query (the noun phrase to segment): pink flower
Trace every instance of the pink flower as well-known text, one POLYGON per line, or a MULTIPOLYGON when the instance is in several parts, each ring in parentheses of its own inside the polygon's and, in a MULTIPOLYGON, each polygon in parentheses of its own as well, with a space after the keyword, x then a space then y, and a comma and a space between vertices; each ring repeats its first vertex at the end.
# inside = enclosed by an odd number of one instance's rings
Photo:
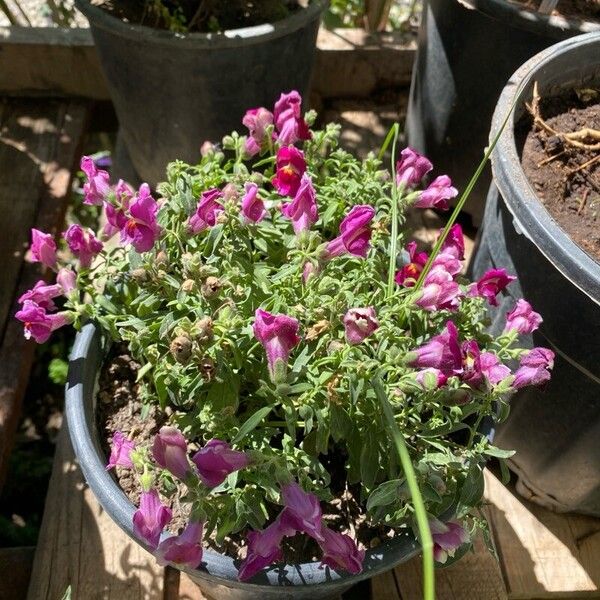
POLYGON ((276 383, 282 383, 286 380, 287 365, 291 351, 300 341, 298 334, 299 324, 296 319, 285 315, 274 315, 261 309, 256 309, 253 331, 255 336, 265 349, 267 357, 271 379, 276 383))
POLYGON ((510 369, 501 363, 500 363, 498 358, 494 353, 488 352, 483 352, 480 356, 480 365, 481 371, 487 380, 491 385, 495 385, 510 375, 511 373, 510 369))
POLYGON ((322 512, 319 500, 315 495, 304 491, 296 482, 282 486, 282 496, 285 507, 279 517, 280 525, 286 530, 293 530, 296 532, 302 532, 310 536, 319 542, 324 539, 321 533, 322 523, 322 512))
POLYGON ((22 295, 19 297, 18 301, 21 305, 26 301, 30 301, 36 304, 45 311, 52 311, 56 310, 56 307, 52 300, 53 299, 63 294, 63 287, 59 284, 47 285, 45 281, 41 280, 36 283, 32 289, 28 290, 22 295))
POLYGON ((248 156, 252 157, 260 152, 265 148, 267 141, 266 132, 266 128, 273 123, 273 114, 264 107, 261 107, 248 110, 242 120, 242 122, 249 130, 249 135, 246 140, 245 145, 245 150, 248 156))
POLYGON ((458 195, 458 190, 452 186, 450 178, 446 175, 442 175, 437 177, 426 189, 420 193, 417 200, 413 206, 419 208, 435 208, 441 210, 446 210, 450 207, 448 201, 458 195))
POLYGON ((80 163, 80 167, 87 177, 87 182, 83 185, 84 199, 84 204, 93 205, 100 205, 105 199, 110 190, 109 177, 109 173, 103 170, 99 170, 91 157, 87 156, 83 156, 80 163))
POLYGON ((55 270, 57 258, 56 255, 56 244, 52 235, 45 233, 34 228, 31 228, 31 234, 32 242, 30 248, 32 262, 40 262, 51 269, 55 270))
POLYGON ((446 384, 448 377, 438 369, 432 368, 427 368, 418 372, 417 372, 415 377, 417 382, 425 389, 430 389, 430 387, 440 388, 446 384), (431 386, 427 383, 431 382, 431 386))
POLYGON ((286 532, 281 527, 279 520, 277 520, 262 531, 250 531, 247 536, 247 544, 248 548, 246 557, 241 563, 238 574, 238 578, 242 581, 246 581, 252 577, 257 573, 274 562, 281 560, 283 556, 281 545, 282 540, 286 532))
POLYGON ((282 204, 281 209, 284 216, 292 220, 292 225, 297 236, 310 228, 318 220, 318 210, 315 198, 315 191, 310 177, 306 173, 302 175, 300 185, 292 202, 286 204, 282 204))
POLYGON ((140 253, 150 251, 161 233, 161 229, 158 224, 156 216, 158 211, 158 204, 151 195, 149 186, 145 183, 141 185, 137 195, 129 207, 129 217, 121 229, 121 242, 132 244, 136 252, 140 253))
POLYGON ((414 367, 419 368, 434 368, 439 370, 447 376, 451 376, 460 373, 462 369, 462 355, 458 340, 458 330, 452 321, 447 321, 445 332, 433 337, 425 344, 414 351, 409 358, 409 364, 414 367))
POLYGON ((311 261, 308 261, 304 264, 303 269, 302 278, 304 283, 306 284, 310 278, 315 276, 319 274, 320 270, 319 265, 311 261))
POLYGON ((56 278, 57 284, 60 284, 63 295, 68 295, 76 289, 76 273, 72 269, 66 268, 61 268, 58 272, 56 278))
POLYGON ((496 297, 498 293, 505 289, 508 284, 517 278, 507 274, 504 269, 490 269, 476 282, 469 287, 469 296, 480 296, 487 299, 490 305, 494 306, 498 306, 498 302, 496 297))
POLYGON ((451 521, 444 523, 437 519, 433 519, 429 522, 434 544, 434 559, 440 563, 446 563, 448 556, 453 557, 458 548, 469 541, 469 535, 462 525, 456 521, 451 521))
POLYGON ((374 306, 363 308, 352 308, 348 310, 344 316, 343 321, 345 328, 345 335, 346 339, 349 344, 358 344, 371 335, 379 326, 374 306))
POLYGON ((550 370, 554 367, 555 353, 549 349, 541 347, 535 347, 526 354, 521 357, 520 366, 514 374, 515 378, 512 385, 517 389, 531 385, 539 385, 548 381, 551 376, 550 370))
POLYGON ((401 151, 401 158, 396 164, 396 177, 397 185, 406 188, 411 189, 419 185, 424 176, 432 170, 433 166, 430 160, 408 147, 401 151))
POLYGON ((154 488, 149 491, 143 491, 140 496, 140 507, 135 512, 133 518, 133 527, 135 535, 146 542, 153 551, 158 547, 160 536, 164 527, 168 524, 172 516, 171 510, 167 507, 162 505, 157 491, 154 488))
POLYGON ((365 550, 359 550, 355 542, 349 536, 335 532, 324 526, 321 531, 323 539, 319 544, 323 552, 321 563, 335 569, 342 569, 352 574, 356 574, 361 573, 365 554, 365 550))
POLYGON ((483 374, 481 369, 480 350, 476 340, 469 340, 462 343, 461 350, 463 359, 462 364, 462 369, 461 380, 475 388, 479 387, 483 380, 483 374))
POLYGON ((455 224, 450 229, 447 236, 440 249, 440 253, 454 258, 460 261, 464 260, 464 253, 465 249, 464 238, 460 224, 455 224))
POLYGON ((177 428, 170 426, 163 426, 153 440, 152 454, 157 464, 166 469, 176 477, 182 480, 186 479, 191 470, 187 457, 187 444, 183 435, 177 428))
POLYGON ((201 544, 203 533, 203 524, 199 522, 190 521, 183 532, 177 536, 172 536, 161 542, 156 551, 155 555, 159 565, 165 566, 168 562, 182 567, 196 568, 202 562, 203 549, 201 544))
POLYGON ((279 142, 283 145, 293 144, 299 140, 307 140, 311 138, 311 133, 307 124, 301 116, 301 107, 302 99, 300 94, 294 90, 286 94, 282 93, 274 108, 274 120, 279 133, 278 138, 279 142))
POLYGON ((241 207, 241 212, 245 221, 257 223, 264 219, 267 213, 264 203, 258 196, 258 185, 249 182, 245 184, 245 194, 242 200, 241 207))
POLYGON ((223 206, 216 200, 222 197, 222 192, 218 189, 214 188, 203 192, 194 215, 188 220, 188 228, 191 234, 196 234, 204 230, 215 226, 218 214, 224 210, 223 206))
POLYGON ((406 287, 413 287, 418 279, 428 259, 427 253, 423 252, 417 252, 417 243, 413 241, 408 243, 406 249, 409 255, 409 262, 403 266, 401 270, 397 271, 395 277, 395 282, 399 285, 406 287))
POLYGON ((419 293, 419 297, 415 300, 415 304, 428 311, 447 310, 455 310, 459 307, 461 293, 459 285, 454 280, 452 274, 447 271, 442 265, 434 265, 425 277, 422 288, 419 293))
POLYGON ((342 255, 347 252, 356 256, 365 258, 368 252, 371 233, 370 223, 375 215, 375 209, 368 205, 358 205, 353 207, 340 224, 340 235, 326 244, 323 260, 328 260, 334 257, 342 255))
POLYGON ((107 239, 111 237, 126 226, 127 220, 127 212, 129 209, 129 205, 135 194, 134 190, 125 182, 120 178, 114 190, 115 197, 114 204, 104 200, 104 206, 107 222, 104 227, 103 232, 107 239))
POLYGON ((202 482, 208 487, 215 487, 223 483, 229 474, 246 467, 249 463, 249 457, 243 452, 233 450, 228 443, 217 439, 212 439, 201 449, 193 456, 192 460, 198 469, 199 475, 202 482))
POLYGON ((53 331, 73 321, 72 316, 68 313, 49 314, 41 307, 31 300, 25 300, 21 309, 15 315, 16 318, 24 323, 24 335, 26 339, 32 338, 38 343, 43 343, 47 341, 53 331))
POLYGON ((120 431, 116 431, 112 439, 111 452, 106 469, 108 470, 118 465, 129 468, 133 468, 133 463, 130 456, 135 447, 135 443, 127 438, 120 431))
POLYGON ((515 331, 520 334, 529 334, 536 330, 543 321, 541 315, 534 311, 529 303, 523 299, 519 299, 512 311, 507 313, 507 319, 504 332, 515 331))
POLYGON ((103 244, 96 238, 91 230, 85 231, 79 224, 73 224, 62 234, 69 248, 74 255, 79 258, 81 267, 86 268, 90 266, 93 258, 102 250, 103 244))
POLYGON ((278 149, 276 160, 276 173, 272 180, 272 184, 280 195, 294 197, 298 191, 301 181, 302 176, 306 170, 306 164, 303 153, 299 150, 292 146, 284 146, 278 149))

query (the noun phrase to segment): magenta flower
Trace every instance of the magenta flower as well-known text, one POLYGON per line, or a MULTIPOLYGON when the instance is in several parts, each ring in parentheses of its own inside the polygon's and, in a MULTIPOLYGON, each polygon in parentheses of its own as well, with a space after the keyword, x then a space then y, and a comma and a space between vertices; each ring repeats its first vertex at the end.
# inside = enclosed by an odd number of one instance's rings
POLYGON ((188 228, 191 234, 196 234, 204 230, 215 226, 218 214, 224 210, 223 206, 216 200, 222 197, 222 192, 218 189, 214 188, 203 192, 199 201, 195 214, 188 220, 188 228))
POLYGON ((53 331, 73 321, 72 316, 68 313, 49 314, 41 307, 31 300, 25 300, 21 309, 14 315, 17 319, 24 323, 24 335, 26 339, 32 338, 38 343, 43 343, 47 341, 53 331))
POLYGON ((129 207, 129 217, 121 230, 121 243, 130 243, 138 253, 146 252, 152 249, 161 232, 156 216, 158 211, 158 204, 151 195, 149 186, 145 183, 141 185, 137 195, 131 203, 129 207))
POLYGON ((133 518, 133 527, 135 535, 146 542, 153 551, 158 547, 160 536, 164 527, 168 524, 172 516, 171 510, 166 506, 162 505, 158 493, 154 488, 149 491, 142 491, 140 498, 140 506, 135 512, 133 518))
POLYGON ((283 555, 281 547, 281 543, 286 531, 282 528, 278 519, 262 531, 250 531, 247 536, 247 554, 240 566, 238 574, 238 578, 242 581, 248 580, 261 570, 275 562, 282 559, 283 555))
POLYGON ((409 357, 409 365, 418 368, 434 368, 439 370, 447 376, 451 376, 460 373, 462 368, 462 355, 458 340, 458 330, 452 321, 447 321, 446 328, 444 332, 431 338, 427 343, 413 351, 409 357))
POLYGON ((455 282, 452 275, 441 265, 434 265, 427 274, 424 280, 422 289, 420 290, 418 298, 415 300, 415 304, 428 311, 447 310, 455 310, 459 307, 461 293, 459 285, 455 282))
POLYGON ((246 222, 252 222, 257 223, 264 219, 267 213, 264 203, 258 196, 258 185, 249 182, 245 184, 245 194, 242 200, 241 207, 241 212, 243 217, 246 222))
POLYGON ((281 209, 284 216, 292 220, 292 225, 297 236, 310 228, 318 220, 318 210, 315 198, 315 191, 310 177, 306 173, 302 175, 300 185, 292 202, 286 204, 282 204, 281 209))
POLYGON ((280 526, 286 530, 292 530, 305 533, 319 542, 323 540, 323 536, 321 532, 322 526, 322 512, 319 500, 315 495, 304 491, 297 483, 294 482, 281 487, 282 497, 285 507, 279 516, 280 526))
POLYGON ((458 196, 458 190, 451 185, 451 180, 447 175, 443 175, 437 177, 426 189, 420 193, 417 200, 413 206, 419 208, 433 208, 441 210, 448 210, 449 206, 449 200, 458 196))
POLYGON ((229 474, 246 467, 249 463, 249 457, 243 452, 233 450, 228 443, 217 439, 212 439, 192 457, 192 460, 197 467, 200 479, 208 487, 214 488, 222 483, 229 474))
POLYGON ((287 365, 291 351, 300 341, 298 334, 299 322, 294 318, 284 315, 274 315, 261 309, 257 309, 253 326, 254 335, 265 349, 267 357, 271 379, 276 383, 282 383, 286 380, 287 365))
POLYGON ((504 330, 505 334, 511 331, 515 331, 520 334, 529 334, 538 329, 538 328, 543 321, 541 315, 534 311, 529 303, 523 299, 518 299, 512 311, 507 312, 507 320, 504 330))
POLYGON ((84 200, 84 204, 93 205, 100 205, 105 199, 110 190, 109 177, 109 173, 103 170, 98 169, 92 158, 88 156, 83 156, 80 163, 80 167, 87 177, 87 182, 83 184, 84 200))
POLYGON ((279 133, 278 140, 282 145, 294 144, 297 140, 307 140, 311 138, 311 133, 301 114, 301 107, 302 99, 300 94, 294 90, 286 94, 282 93, 274 108, 274 120, 279 133))
POLYGON ((62 295, 64 290, 60 284, 47 285, 45 281, 41 280, 36 283, 32 289, 28 290, 22 295, 19 297, 18 301, 21 305, 26 301, 31 301, 45 311, 53 311, 57 309, 52 299, 62 295))
POLYGON ((86 268, 90 266, 93 259, 103 248, 103 244, 96 238, 91 230, 85 231, 79 224, 73 224, 62 234, 69 248, 74 255, 79 258, 81 267, 86 268))
POLYGON ((362 570, 365 553, 365 550, 359 550, 355 542, 347 535, 335 532, 324 526, 321 531, 323 539, 319 544, 323 552, 321 562, 335 570, 342 569, 352 574, 359 574, 362 570))
POLYGON ((483 352, 480 356, 480 367, 481 371, 487 380, 491 385, 495 385, 509 376, 511 372, 509 368, 501 363, 496 355, 490 352, 483 352))
POLYGON ((306 170, 306 164, 303 153, 299 150, 292 146, 284 146, 278 149, 276 160, 276 173, 272 180, 272 184, 280 195, 294 197, 299 189, 302 177, 306 170))
POLYGON ((108 470, 117 466, 117 465, 129 468, 133 468, 133 463, 131 459, 131 453, 135 448, 135 443, 124 436, 123 432, 116 431, 112 439, 110 457, 106 469, 108 470))
POLYGON ((464 342, 461 346, 462 358, 463 356, 462 366, 461 380, 468 384, 472 387, 476 388, 480 386, 483 380, 483 375, 481 367, 481 355, 479 347, 475 340, 469 340, 464 342))
POLYGON ((396 164, 396 179, 397 185, 408 189, 412 189, 419 185, 424 176, 432 170, 433 166, 430 160, 408 147, 401 151, 401 158, 396 164))
POLYGON ((504 269, 490 269, 476 282, 469 287, 469 296, 480 296, 486 299, 493 306, 498 306, 498 302, 496 297, 498 293, 505 289, 507 285, 517 278, 507 274, 504 269))
POLYGON ((428 259, 427 253, 423 252, 417 252, 417 243, 413 241, 408 243, 406 249, 409 255, 409 262, 403 266, 401 270, 397 271, 395 275, 395 280, 396 284, 406 287, 413 287, 418 279, 428 259))
POLYGON ((465 249, 464 238, 461 226, 459 224, 455 224, 450 229, 447 236, 440 249, 440 253, 454 258, 460 261, 464 260, 464 253, 465 249))
POLYGON ((439 369, 433 368, 426 368, 421 371, 417 372, 415 378, 418 383, 425 389, 429 388, 428 384, 428 380, 433 382, 433 387, 438 388, 443 387, 446 383, 449 377, 443 373, 439 369))
POLYGON ((115 195, 114 204, 104 200, 104 206, 107 222, 104 227, 103 233, 108 239, 116 233, 125 227, 127 220, 127 212, 129 209, 129 205, 135 194, 134 190, 124 181, 120 179, 115 187, 114 191, 115 195))
POLYGON ((326 244, 323 260, 328 260, 334 257, 349 253, 359 257, 366 257, 368 251, 371 234, 370 224, 375 215, 375 209, 368 205, 358 205, 353 207, 340 224, 340 235, 326 244))
POLYGON ((555 353, 549 349, 541 347, 536 347, 521 357, 520 366, 517 370, 514 375, 513 387, 517 389, 531 385, 539 385, 548 381, 551 376, 550 370, 554 367, 555 353))
POLYGON ((242 122, 249 130, 249 135, 245 142, 245 151, 249 157, 255 156, 264 149, 268 141, 266 133, 266 128, 273 123, 273 114, 264 107, 261 107, 248 110, 242 120, 242 122))
POLYGON ((303 268, 302 278, 305 285, 311 277, 318 275, 320 271, 320 267, 316 264, 311 261, 307 261, 304 265, 303 268))
POLYGON ((45 233, 34 228, 31 228, 31 236, 32 240, 30 248, 31 258, 32 262, 40 262, 51 269, 55 270, 57 258, 56 255, 56 244, 52 235, 45 233))
POLYGON ((371 335, 379 326, 374 306, 363 308, 352 308, 347 311, 344 316, 343 321, 345 329, 345 336, 348 343, 353 345, 358 344, 371 335))
POLYGON ((190 521, 182 533, 177 536, 172 536, 161 542, 156 551, 155 555, 159 565, 164 566, 169 563, 184 567, 194 568, 198 567, 202 560, 203 550, 201 543, 203 534, 203 524, 199 522, 190 521))
POLYGON ((154 438, 152 449, 152 454, 157 464, 166 469, 176 477, 182 480, 186 479, 191 470, 187 457, 187 444, 183 435, 177 428, 170 426, 163 426, 154 438))
POLYGON ((73 291, 76 289, 76 279, 77 275, 72 269, 68 268, 61 268, 58 272, 56 278, 57 284, 61 286, 62 293, 65 295, 69 295, 73 291))
POLYGON ((453 557, 458 548, 469 541, 469 537, 468 533, 461 524, 456 521, 451 521, 444 523, 437 519, 433 519, 429 522, 434 544, 434 559, 438 562, 442 564, 446 562, 449 556, 453 557))

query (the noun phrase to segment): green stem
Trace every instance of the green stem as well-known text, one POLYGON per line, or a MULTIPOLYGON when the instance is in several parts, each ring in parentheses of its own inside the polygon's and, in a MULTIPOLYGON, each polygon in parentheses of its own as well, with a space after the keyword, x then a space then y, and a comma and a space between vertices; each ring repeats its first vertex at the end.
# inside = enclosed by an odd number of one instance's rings
POLYGON ((399 192, 396 180, 395 171, 395 160, 397 143, 399 132, 399 126, 397 122, 391 129, 381 150, 380 155, 385 151, 390 139, 390 134, 393 134, 393 139, 391 153, 391 174, 392 178, 391 211, 390 215, 392 220, 391 227, 391 235, 390 252, 388 270, 388 277, 386 295, 388 298, 393 295, 394 289, 394 281, 396 268, 397 250, 398 232, 399 218, 398 214, 399 204, 399 192))

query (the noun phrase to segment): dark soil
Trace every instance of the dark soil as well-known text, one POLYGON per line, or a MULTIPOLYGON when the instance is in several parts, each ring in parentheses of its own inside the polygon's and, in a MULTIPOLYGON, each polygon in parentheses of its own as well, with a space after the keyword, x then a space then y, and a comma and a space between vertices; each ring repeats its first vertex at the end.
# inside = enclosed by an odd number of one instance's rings
MULTIPOLYGON (((565 17, 573 20, 590 21, 600 22, 600 2, 597 0, 559 0, 557 7, 551 14, 565 17)), ((537 12, 542 0, 509 0, 531 10, 537 12)))
MULTIPOLYGON (((578 245, 600 263, 600 157, 600 150, 588 150, 575 147, 563 141, 560 137, 539 129, 532 129, 531 118, 527 117, 527 121, 523 125, 528 128, 521 159, 524 171, 540 200, 556 221, 578 245), (596 158, 595 162, 579 169, 582 165, 596 158)), ((540 106, 541 116, 555 132, 566 133, 577 131, 585 127, 600 131, 600 90, 585 89, 570 92, 564 95, 542 100, 540 106)), ((597 145, 600 141, 587 138, 584 143, 597 145)))
MULTIPOLYGON (((151 446, 154 435, 167 422, 169 410, 163 413, 154 406, 144 408, 138 398, 138 386, 135 381, 139 366, 128 354, 123 346, 115 347, 100 374, 97 411, 99 428, 107 458, 110 452, 109 441, 117 430, 140 446, 151 446)), ((339 484, 337 494, 332 486, 335 497, 329 504, 323 504, 324 520, 330 528, 348 534, 359 541, 359 546, 366 548, 378 546, 385 538, 393 537, 393 530, 382 527, 371 527, 356 499, 358 492, 339 484)), ((314 541, 306 536, 299 535, 285 541, 284 552, 286 561, 293 563, 315 560, 321 553, 314 541)), ((173 518, 167 529, 173 533, 179 533, 186 525, 189 507, 179 501, 186 491, 185 485, 178 482, 176 492, 169 498, 161 498, 172 508, 173 518)), ((228 537, 220 547, 214 540, 208 542, 212 549, 240 559, 245 556, 245 539, 247 531, 243 530, 228 537)), ((130 469, 118 467, 114 470, 117 481, 132 503, 138 506, 141 487, 130 469)), ((332 474, 332 480, 344 481, 343 460, 330 459, 327 466, 332 474)), ((194 448, 193 441, 189 446, 193 452, 194 448)))

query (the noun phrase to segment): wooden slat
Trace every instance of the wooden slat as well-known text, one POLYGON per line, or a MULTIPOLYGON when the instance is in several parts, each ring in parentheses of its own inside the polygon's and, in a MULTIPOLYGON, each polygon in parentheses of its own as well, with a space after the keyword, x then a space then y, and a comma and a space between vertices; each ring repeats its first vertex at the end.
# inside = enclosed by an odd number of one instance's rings
POLYGON ((33 547, 18 547, 14 548, 4 548, 0 549, 0 587, 0 600, 19 600, 25 597, 29 583, 35 548, 33 547))
POLYGON ((400 594, 393 571, 390 571, 371 579, 371 598, 374 600, 400 600, 400 594))

